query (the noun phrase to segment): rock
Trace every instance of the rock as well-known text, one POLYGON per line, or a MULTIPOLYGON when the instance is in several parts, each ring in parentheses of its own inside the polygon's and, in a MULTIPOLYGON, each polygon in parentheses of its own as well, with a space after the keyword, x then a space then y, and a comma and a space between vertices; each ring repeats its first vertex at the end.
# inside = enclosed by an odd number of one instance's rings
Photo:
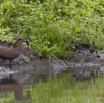
POLYGON ((30 63, 30 58, 24 55, 20 54, 20 56, 13 61, 13 64, 16 64, 14 65, 19 64, 20 65, 26 63, 30 63))
POLYGON ((0 79, 4 78, 10 75, 11 74, 18 73, 20 71, 16 70, 10 70, 10 68, 0 67, 0 79))
POLYGON ((66 69, 68 66, 65 62, 61 60, 56 57, 50 57, 50 66, 52 69, 53 74, 56 74, 64 70, 66 70, 66 69))

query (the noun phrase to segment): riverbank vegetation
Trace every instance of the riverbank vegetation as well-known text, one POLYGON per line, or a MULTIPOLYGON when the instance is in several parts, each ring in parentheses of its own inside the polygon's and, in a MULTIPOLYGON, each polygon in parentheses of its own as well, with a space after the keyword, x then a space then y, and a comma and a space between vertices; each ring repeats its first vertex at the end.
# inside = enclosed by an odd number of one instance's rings
POLYGON ((85 42, 90 44, 92 48, 95 46, 99 49, 104 49, 104 0, 53 0, 1 0, 0 3, 1 3, 0 8, 0 38, 2 41, 6 41, 10 42, 16 38, 21 37, 27 37, 32 39, 31 46, 32 48, 39 56, 46 57, 54 55, 61 57, 65 57, 69 55, 73 50, 74 49, 74 45, 69 45, 72 43, 76 44, 80 42, 85 42))

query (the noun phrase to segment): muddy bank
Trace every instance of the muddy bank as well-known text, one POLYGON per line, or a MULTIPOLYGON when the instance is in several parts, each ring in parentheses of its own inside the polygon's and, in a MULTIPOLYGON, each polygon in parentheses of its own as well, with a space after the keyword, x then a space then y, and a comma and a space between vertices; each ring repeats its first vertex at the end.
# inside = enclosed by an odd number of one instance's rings
MULTIPOLYGON (((44 58, 40 59, 32 50, 28 50, 25 46, 23 46, 23 50, 19 57, 14 60, 13 59, 12 66, 12 70, 9 69, 8 65, 8 61, 2 61, 4 60, 0 59, 0 78, 2 78, 6 77, 11 74, 14 74, 13 76, 13 78, 15 78, 19 80, 19 82, 31 81, 31 83, 35 82, 40 78, 44 78, 48 76, 55 75, 65 70, 69 70, 73 73, 71 74, 78 76, 78 72, 81 75, 85 73, 85 74, 87 73, 89 76, 92 75, 92 71, 94 72, 99 69, 97 67, 102 66, 104 66, 104 51, 99 51, 99 58, 98 58, 96 53, 92 53, 88 51, 90 50, 77 51, 70 55, 69 56, 67 60, 62 60, 54 56, 55 57, 44 58), (86 72, 81 71, 85 68, 86 68, 87 72, 86 72), (19 74, 18 73, 20 74, 17 77, 15 74, 19 74), (25 74, 23 75, 24 72, 27 72, 27 74, 25 74), (29 71, 31 73, 28 73, 29 71), (75 69, 76 68, 78 69, 75 69)), ((1 43, 0 46, 0 48, 2 48, 6 46, 12 46, 12 44, 8 45, 8 43, 1 43)))

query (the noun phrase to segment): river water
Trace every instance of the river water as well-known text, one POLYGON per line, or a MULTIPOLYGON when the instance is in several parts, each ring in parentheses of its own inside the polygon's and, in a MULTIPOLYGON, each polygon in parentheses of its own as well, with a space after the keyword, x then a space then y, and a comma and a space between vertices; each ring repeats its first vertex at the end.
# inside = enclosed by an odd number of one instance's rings
MULTIPOLYGON (((0 74, 0 103, 19 103, 17 102, 24 103, 35 103, 33 99, 32 101, 32 94, 34 94, 35 95, 32 90, 35 90, 35 85, 38 85, 41 80, 43 84, 42 85, 46 83, 46 85, 48 81, 52 80, 57 76, 56 80, 60 81, 61 78, 62 82, 62 83, 67 80, 69 84, 66 85, 70 87, 70 85, 75 85, 76 82, 78 86, 80 82, 81 83, 80 86, 84 85, 83 84, 83 82, 87 83, 91 81, 96 85, 96 84, 98 82, 103 85, 104 83, 102 82, 104 79, 103 80, 104 72, 104 66, 99 66, 93 65, 95 66, 85 67, 79 67, 81 66, 74 67, 70 67, 66 69, 62 70, 59 71, 61 72, 52 72, 52 68, 51 70, 50 68, 51 72, 44 73, 40 72, 42 73, 38 75, 36 75, 36 72, 34 70, 26 71, 15 70, 11 71, 4 68, 2 69, 4 69, 0 74), (65 75, 70 75, 70 78, 68 77, 65 75), (64 74, 64 76, 61 75, 64 74), (98 80, 97 82, 96 82, 96 80, 98 80), (69 80, 67 79, 69 78, 69 80), (99 78, 99 80, 97 79, 99 78)), ((93 91, 92 95, 96 97, 97 96, 104 98, 103 93, 104 92, 100 92, 100 93, 96 91, 96 93, 93 91)), ((54 85, 55 84, 56 86, 56 82, 52 84, 54 85)), ((91 87, 94 84, 90 84, 91 87)), ((86 103, 91 103, 89 102, 83 102, 86 103)), ((47 103, 52 103, 48 101, 47 103)), ((41 102, 36 102, 39 103, 43 103, 41 102)), ((98 88, 96 89, 101 89, 99 88, 98 88)), ((44 92, 43 95, 44 97, 44 92)), ((58 88, 57 86, 56 88, 58 88)), ((76 101, 75 103, 77 103, 76 101)))

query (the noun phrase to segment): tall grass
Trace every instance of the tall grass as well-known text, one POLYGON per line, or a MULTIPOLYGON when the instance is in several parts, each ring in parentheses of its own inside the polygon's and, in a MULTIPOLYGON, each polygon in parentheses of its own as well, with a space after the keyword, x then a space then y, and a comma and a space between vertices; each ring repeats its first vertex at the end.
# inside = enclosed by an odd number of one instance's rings
POLYGON ((81 42, 85 42, 90 43, 93 47, 93 43, 99 49, 103 49, 104 47, 104 40, 103 42, 104 36, 104 12, 103 14, 104 6, 104 1, 102 0, 91 1, 87 0, 86 1, 82 0, 74 0, 69 2, 68 0, 62 0, 62 2, 55 0, 52 1, 48 0, 40 0, 40 2, 37 0, 26 1, 24 0, 3 0, 1 1, 0 12, 0 27, 1 25, 0 34, 0 39, 7 40, 5 41, 10 41, 14 38, 23 36, 24 37, 28 37, 32 39, 32 43, 31 44, 32 48, 36 51, 39 56, 46 57, 50 56, 55 55, 62 57, 66 57, 68 55, 73 51, 73 47, 70 46, 71 41, 72 42, 76 43, 81 42))

